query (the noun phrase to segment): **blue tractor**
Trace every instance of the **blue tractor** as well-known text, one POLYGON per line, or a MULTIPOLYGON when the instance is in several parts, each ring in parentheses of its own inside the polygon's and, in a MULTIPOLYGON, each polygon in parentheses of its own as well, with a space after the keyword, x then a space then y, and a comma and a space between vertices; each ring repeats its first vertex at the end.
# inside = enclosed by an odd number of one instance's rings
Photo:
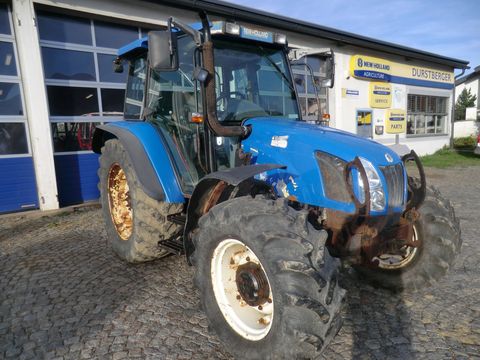
POLYGON ((236 357, 253 359, 316 358, 340 329, 340 311, 345 292, 338 284, 339 268, 342 262, 351 266, 367 281, 395 290, 418 289, 435 281, 448 270, 461 246, 459 223, 449 202, 434 189, 427 186, 422 166, 414 151, 401 157, 390 148, 339 130, 301 120, 285 35, 258 30, 223 21, 210 23, 203 12, 200 26, 190 26, 171 18, 167 30, 157 31, 120 49, 114 68, 119 72, 128 61, 128 78, 125 102, 125 121, 99 126, 94 133, 93 149, 100 154, 99 185, 109 242, 119 257, 133 263, 157 259, 170 254, 185 254, 189 264, 195 267, 195 283, 200 292, 203 306, 212 327, 236 357))

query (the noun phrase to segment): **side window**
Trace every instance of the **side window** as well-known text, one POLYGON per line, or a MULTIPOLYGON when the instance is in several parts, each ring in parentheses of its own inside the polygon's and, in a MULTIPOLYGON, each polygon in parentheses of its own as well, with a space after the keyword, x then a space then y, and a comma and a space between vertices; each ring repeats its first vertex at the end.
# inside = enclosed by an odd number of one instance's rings
POLYGON ((195 185, 207 172, 205 157, 202 150, 205 142, 203 125, 192 120, 193 115, 202 114, 202 102, 199 84, 192 80, 194 65, 195 44, 189 36, 183 36, 178 39, 179 67, 178 71, 161 72, 151 71, 149 75, 149 85, 146 104, 146 117, 148 121, 155 125, 164 138, 173 157, 173 161, 182 184, 183 192, 191 193, 195 185))
POLYGON ((143 56, 138 58, 131 60, 129 70, 126 91, 124 113, 124 118, 129 120, 136 119, 140 119, 143 110, 144 90, 147 69, 145 56, 143 56))

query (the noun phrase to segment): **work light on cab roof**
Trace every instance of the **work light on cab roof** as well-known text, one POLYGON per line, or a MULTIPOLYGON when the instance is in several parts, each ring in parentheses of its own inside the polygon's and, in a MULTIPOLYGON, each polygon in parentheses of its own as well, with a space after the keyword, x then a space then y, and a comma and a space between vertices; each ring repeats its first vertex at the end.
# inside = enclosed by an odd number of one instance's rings
POLYGON ((239 36, 240 38, 252 40, 261 42, 278 44, 281 45, 287 45, 287 38, 285 34, 271 32, 252 28, 241 25, 235 23, 223 21, 212 21, 211 31, 210 29, 212 35, 217 34, 224 34, 235 36, 239 36))

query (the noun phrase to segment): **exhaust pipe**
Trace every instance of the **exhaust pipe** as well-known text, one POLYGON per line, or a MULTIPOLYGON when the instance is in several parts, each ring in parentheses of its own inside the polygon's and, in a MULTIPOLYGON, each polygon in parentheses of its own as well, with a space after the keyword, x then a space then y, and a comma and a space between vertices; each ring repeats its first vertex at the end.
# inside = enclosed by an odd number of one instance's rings
POLYGON ((208 71, 209 75, 205 82, 205 94, 206 102, 207 124, 214 134, 221 137, 237 137, 246 138, 250 133, 250 129, 245 126, 223 126, 218 120, 216 108, 215 76, 214 57, 214 50, 210 32, 210 26, 206 12, 201 12, 199 15, 202 22, 202 26, 204 31, 204 40, 202 45, 204 68, 208 71))

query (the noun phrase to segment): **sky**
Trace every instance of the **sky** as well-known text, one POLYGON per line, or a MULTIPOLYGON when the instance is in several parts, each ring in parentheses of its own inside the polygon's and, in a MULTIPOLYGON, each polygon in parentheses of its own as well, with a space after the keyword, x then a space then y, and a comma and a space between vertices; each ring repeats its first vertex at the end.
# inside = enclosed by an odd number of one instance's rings
POLYGON ((270 12, 374 38, 407 46, 441 55, 469 61, 472 69, 465 72, 467 74, 480 64, 480 0, 331 0, 229 0, 229 2, 270 12))

